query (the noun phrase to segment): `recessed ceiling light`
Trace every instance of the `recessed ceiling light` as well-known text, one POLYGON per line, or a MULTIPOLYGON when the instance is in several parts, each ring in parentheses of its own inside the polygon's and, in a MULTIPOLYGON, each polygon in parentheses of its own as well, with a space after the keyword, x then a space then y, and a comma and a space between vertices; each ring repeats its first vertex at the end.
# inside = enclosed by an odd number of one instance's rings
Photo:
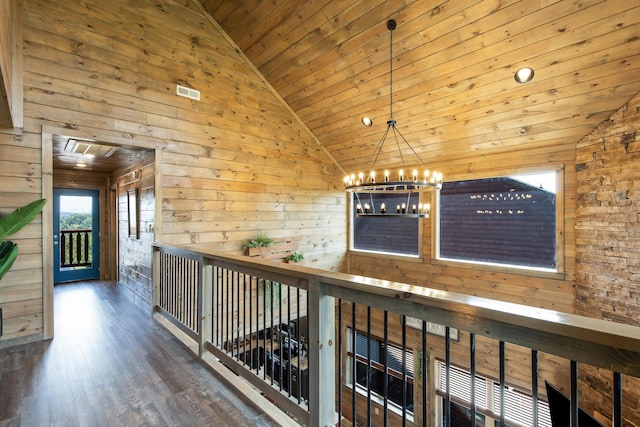
POLYGON ((532 68, 528 67, 523 67, 516 71, 515 75, 514 76, 515 81, 519 83, 526 83, 532 80, 534 76, 534 71, 532 68))
POLYGON ((362 122, 364 126, 368 127, 372 126, 373 123, 371 118, 365 116, 365 117, 362 118, 362 122))
POLYGON ((81 168, 86 168, 87 166, 87 164, 83 162, 77 162, 76 165, 76 167, 81 168))

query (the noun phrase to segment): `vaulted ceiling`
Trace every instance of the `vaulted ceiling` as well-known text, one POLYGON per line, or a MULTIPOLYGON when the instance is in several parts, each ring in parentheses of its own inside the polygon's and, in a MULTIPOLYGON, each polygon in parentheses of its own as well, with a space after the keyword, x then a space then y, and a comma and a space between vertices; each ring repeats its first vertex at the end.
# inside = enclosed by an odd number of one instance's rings
MULTIPOLYGON (((526 149, 543 150, 561 144, 574 144, 640 91, 640 2, 611 0, 393 0, 344 0, 324 1, 298 0, 201 0, 203 5, 345 170, 364 165, 383 135, 390 112, 390 36, 386 21, 396 19, 397 27, 393 32, 393 114, 399 129, 425 162, 462 166, 481 156, 511 153, 526 149), (523 65, 535 69, 534 80, 525 84, 515 83, 514 72, 523 65), (361 123, 362 116, 372 117, 374 125, 366 129, 361 123)), ((400 162, 396 144, 385 143, 378 165, 395 166, 400 162)))

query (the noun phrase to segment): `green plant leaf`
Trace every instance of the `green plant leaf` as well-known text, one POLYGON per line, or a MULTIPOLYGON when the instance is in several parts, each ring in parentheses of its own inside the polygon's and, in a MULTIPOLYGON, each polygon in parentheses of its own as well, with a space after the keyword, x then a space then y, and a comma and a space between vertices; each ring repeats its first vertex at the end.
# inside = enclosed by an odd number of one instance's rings
POLYGON ((18 255, 18 245, 10 241, 5 241, 0 244, 0 280, 4 275, 12 266, 16 259, 18 255))
POLYGON ((4 237, 15 233, 21 229, 35 218, 42 210, 46 203, 46 199, 40 199, 29 204, 21 208, 16 209, 15 211, 1 218, 0 219, 0 239, 4 239, 4 237))

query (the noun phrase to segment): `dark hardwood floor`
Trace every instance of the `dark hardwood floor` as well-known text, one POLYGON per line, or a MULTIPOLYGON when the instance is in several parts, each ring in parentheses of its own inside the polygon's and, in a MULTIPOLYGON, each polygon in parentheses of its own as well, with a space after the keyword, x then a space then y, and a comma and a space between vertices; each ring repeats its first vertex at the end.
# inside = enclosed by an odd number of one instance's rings
POLYGON ((55 286, 55 338, 51 341, 26 344, 0 350, 0 426, 263 426, 277 425, 243 396, 237 395, 228 383, 196 358, 176 339, 152 319, 149 306, 138 301, 132 293, 113 282, 94 281, 59 285, 55 286))

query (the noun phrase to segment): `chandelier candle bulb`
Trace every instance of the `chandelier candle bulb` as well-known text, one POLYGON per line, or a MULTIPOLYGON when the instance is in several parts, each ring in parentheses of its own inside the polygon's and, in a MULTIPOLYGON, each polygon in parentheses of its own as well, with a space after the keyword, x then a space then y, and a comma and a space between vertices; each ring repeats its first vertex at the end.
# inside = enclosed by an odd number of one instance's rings
POLYGON ((417 170, 413 170, 413 181, 416 182, 418 181, 418 172, 417 170))
POLYGON ((400 168, 399 175, 399 181, 404 181, 404 171, 401 169, 400 168))
POLYGON ((423 204, 421 203, 419 203, 418 208, 418 212, 419 214, 423 214, 423 204))
POLYGON ((380 207, 382 215, 383 214, 387 213, 386 212, 386 207, 385 203, 382 203, 380 207))
POLYGON ((365 213, 369 213, 370 207, 370 205, 366 203, 365 202, 364 209, 365 213))
POLYGON ((362 206, 359 202, 356 207, 357 209, 357 213, 361 213, 362 211, 362 206))
POLYGON ((370 181, 371 183, 375 183, 375 171, 372 170, 370 174, 370 181))
POLYGON ((386 170, 384 172, 384 182, 389 182, 389 172, 390 171, 386 170))
POLYGON ((398 214, 399 212, 400 214, 400 205, 397 205, 396 209, 398 214))
POLYGON ((417 206, 414 204, 412 208, 412 213, 415 214, 417 213, 417 206))
POLYGON ((406 205, 407 204, 403 203, 402 202, 401 209, 402 214, 405 214, 406 212, 406 205))

